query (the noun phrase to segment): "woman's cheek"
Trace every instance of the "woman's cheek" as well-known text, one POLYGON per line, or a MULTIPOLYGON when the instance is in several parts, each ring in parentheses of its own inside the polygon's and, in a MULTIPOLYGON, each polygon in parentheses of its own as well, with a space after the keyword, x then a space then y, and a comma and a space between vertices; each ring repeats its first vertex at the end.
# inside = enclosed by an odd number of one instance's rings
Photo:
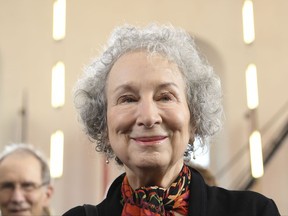
POLYGON ((109 129, 110 133, 124 133, 130 130, 133 125, 135 121, 134 117, 133 112, 126 109, 113 109, 109 111, 107 115, 108 115, 108 121, 109 129))
POLYGON ((169 110, 169 112, 166 112, 165 117, 163 114, 163 119, 166 124, 168 125, 170 129, 175 131, 179 130, 183 130, 183 128, 184 128, 188 129, 190 118, 190 114, 189 112, 177 109, 173 109, 175 110, 169 110))

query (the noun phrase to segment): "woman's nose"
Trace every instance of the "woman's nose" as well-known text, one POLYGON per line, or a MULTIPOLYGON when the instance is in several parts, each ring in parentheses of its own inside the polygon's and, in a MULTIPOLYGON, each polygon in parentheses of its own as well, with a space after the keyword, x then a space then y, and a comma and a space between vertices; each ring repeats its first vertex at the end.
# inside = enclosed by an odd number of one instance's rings
POLYGON ((138 105, 138 112, 137 121, 137 125, 146 127, 147 128, 151 128, 156 124, 162 123, 161 122, 161 117, 159 111, 160 111, 155 101, 151 100, 142 100, 138 105))

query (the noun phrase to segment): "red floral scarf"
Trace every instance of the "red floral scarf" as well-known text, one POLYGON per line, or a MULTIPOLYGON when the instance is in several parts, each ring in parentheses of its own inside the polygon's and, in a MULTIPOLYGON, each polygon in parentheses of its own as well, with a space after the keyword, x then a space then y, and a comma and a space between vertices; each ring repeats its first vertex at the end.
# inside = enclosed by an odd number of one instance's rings
POLYGON ((141 216, 145 215, 154 216, 173 216, 175 211, 176 212, 183 215, 188 215, 189 186, 191 178, 191 172, 189 168, 185 165, 184 165, 176 180, 172 183, 170 187, 166 190, 157 186, 146 187, 142 187, 133 191, 129 184, 127 177, 125 176, 123 181, 121 190, 122 192, 122 201, 123 205, 122 216, 141 216))

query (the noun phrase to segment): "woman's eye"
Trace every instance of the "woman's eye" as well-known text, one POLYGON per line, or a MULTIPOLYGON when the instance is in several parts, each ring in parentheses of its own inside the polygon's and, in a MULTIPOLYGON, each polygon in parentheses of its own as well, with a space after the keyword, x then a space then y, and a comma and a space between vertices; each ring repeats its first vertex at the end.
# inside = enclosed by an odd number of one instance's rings
POLYGON ((173 100, 174 96, 170 93, 164 93, 160 95, 159 100, 164 101, 169 101, 173 100))
POLYGON ((136 101, 136 99, 135 98, 131 96, 128 96, 124 95, 126 96, 121 96, 117 101, 118 104, 127 103, 131 103, 136 101))

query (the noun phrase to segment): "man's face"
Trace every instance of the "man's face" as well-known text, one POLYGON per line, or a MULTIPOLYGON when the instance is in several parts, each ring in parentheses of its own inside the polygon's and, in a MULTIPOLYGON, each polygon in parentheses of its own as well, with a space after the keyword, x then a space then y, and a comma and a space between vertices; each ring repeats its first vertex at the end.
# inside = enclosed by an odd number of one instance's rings
POLYGON ((0 207, 2 216, 38 216, 43 215, 43 208, 48 206, 50 198, 52 193, 52 189, 50 185, 46 185, 42 180, 41 173, 41 166, 39 161, 33 156, 27 153, 23 152, 16 152, 12 154, 7 156, 4 160, 0 162, 0 207))

